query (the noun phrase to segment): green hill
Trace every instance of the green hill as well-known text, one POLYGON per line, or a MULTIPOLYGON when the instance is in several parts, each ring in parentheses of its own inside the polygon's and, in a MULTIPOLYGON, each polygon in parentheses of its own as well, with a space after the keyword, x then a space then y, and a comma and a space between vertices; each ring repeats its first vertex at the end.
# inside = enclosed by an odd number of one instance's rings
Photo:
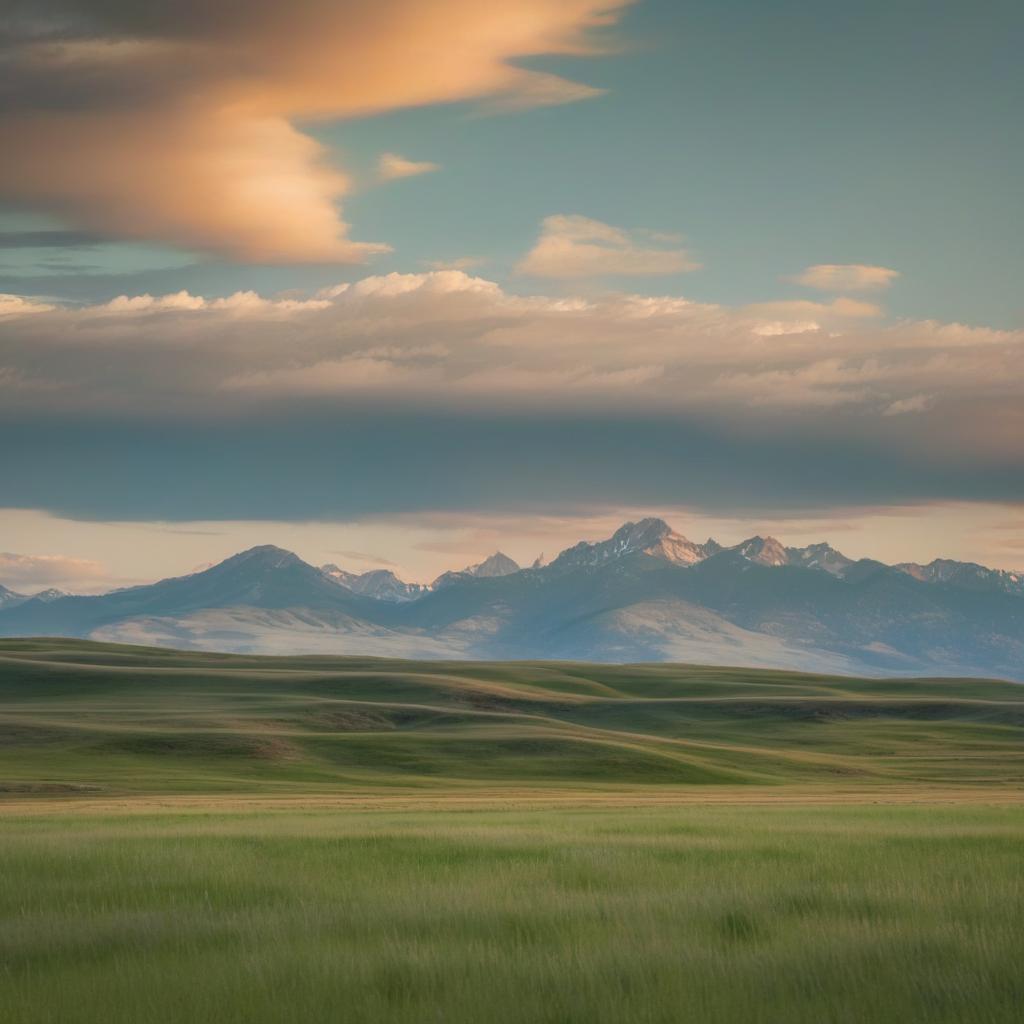
POLYGON ((521 786, 600 789, 645 786, 899 784, 1016 785, 1024 781, 1024 687, 1007 682, 963 679, 856 679, 759 670, 658 664, 619 666, 567 663, 412 662, 354 657, 250 657, 99 644, 75 640, 0 640, 0 793, 322 793, 345 789, 521 786))

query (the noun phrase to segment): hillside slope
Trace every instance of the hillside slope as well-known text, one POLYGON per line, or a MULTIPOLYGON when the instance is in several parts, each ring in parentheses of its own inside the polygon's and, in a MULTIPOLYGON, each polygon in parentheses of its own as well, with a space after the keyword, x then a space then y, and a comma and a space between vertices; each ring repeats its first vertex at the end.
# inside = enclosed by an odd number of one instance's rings
POLYGON ((417 662, 362 658, 259 658, 50 640, 0 640, 0 793, 163 792, 319 792, 380 787, 757 785, 854 783, 869 786, 914 783, 1017 785, 1024 781, 1024 689, 1014 684, 982 680, 869 680, 753 670, 673 665, 417 662))

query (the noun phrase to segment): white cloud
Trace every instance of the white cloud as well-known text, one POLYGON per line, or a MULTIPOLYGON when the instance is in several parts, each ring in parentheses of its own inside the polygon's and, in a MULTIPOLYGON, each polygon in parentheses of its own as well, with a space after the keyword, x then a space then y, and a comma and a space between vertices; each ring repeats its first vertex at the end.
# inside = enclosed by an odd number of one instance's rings
POLYGON ((648 242, 665 240, 664 236, 625 231, 586 217, 575 215, 553 215, 544 219, 538 241, 516 266, 516 273, 534 277, 576 279, 589 277, 661 275, 681 273, 700 269, 685 249, 652 247, 648 242))
POLYGON ((426 161, 413 161, 394 153, 383 153, 378 160, 378 174, 381 179, 387 181, 420 175, 440 170, 440 164, 426 161))
POLYGON ((176 293, 156 297, 147 293, 135 296, 121 295, 103 304, 86 308, 83 312, 87 314, 125 314, 129 315, 194 311, 220 311, 241 316, 257 314, 292 313, 303 310, 323 309, 330 305, 329 300, 320 298, 302 299, 267 299, 252 291, 240 291, 224 297, 212 299, 196 296, 184 290, 176 293))
POLYGON ((881 266, 852 264, 817 264, 809 267, 792 279, 796 283, 822 291, 835 292, 855 291, 888 288, 900 275, 898 271, 881 266))

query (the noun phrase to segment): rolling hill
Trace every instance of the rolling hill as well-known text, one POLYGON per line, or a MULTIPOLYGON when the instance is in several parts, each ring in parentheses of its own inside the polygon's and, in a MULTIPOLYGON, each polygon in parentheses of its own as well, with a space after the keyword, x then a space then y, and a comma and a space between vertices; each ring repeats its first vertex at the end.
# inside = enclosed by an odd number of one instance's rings
POLYGON ((0 793, 310 793, 357 789, 510 786, 584 788, 671 786, 961 785, 1018 786, 1024 781, 1024 688, 999 681, 940 679, 858 679, 728 668, 669 665, 427 662, 327 657, 268 658, 115 646, 77 640, 0 640, 0 793))

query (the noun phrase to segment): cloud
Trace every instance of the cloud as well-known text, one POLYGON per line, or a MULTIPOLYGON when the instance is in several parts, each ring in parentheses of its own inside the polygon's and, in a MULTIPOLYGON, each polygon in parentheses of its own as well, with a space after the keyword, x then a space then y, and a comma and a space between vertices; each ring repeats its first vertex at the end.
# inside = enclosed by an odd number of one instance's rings
POLYGON ((419 162, 413 161, 394 153, 385 153, 380 156, 378 163, 378 176, 385 181, 416 176, 440 170, 440 165, 425 161, 419 162))
POLYGON ((521 0, 513 5, 489 5, 470 0, 382 0, 369 6, 359 0, 250 0, 241 16, 232 0, 186 0, 173 6, 85 0, 53 0, 28 19, 15 19, 0 40, 5 75, 0 90, 0 135, 18 140, 0 164, 0 196, 59 215, 69 227, 106 238, 152 240, 250 262, 362 261, 388 246, 353 240, 336 204, 349 191, 350 181, 315 140, 295 127, 298 121, 353 118, 431 104, 486 99, 517 107, 583 99, 595 91, 516 64, 519 59, 539 55, 584 56, 601 52, 600 34, 632 0, 521 0))
POLYGON ((349 550, 332 550, 330 554, 340 556, 351 561, 355 561, 373 565, 394 568, 398 567, 395 562, 381 556, 369 553, 349 550))
POLYGON ((432 270, 445 270, 468 271, 475 269, 483 265, 486 261, 478 257, 466 256, 445 260, 441 259, 424 261, 423 265, 432 270))
POLYGON ((509 89, 489 99, 484 105, 486 110, 498 113, 511 113, 541 107, 555 106, 599 97, 606 94, 606 90, 568 80, 556 75, 535 71, 523 72, 517 77, 515 88, 509 89))
POLYGON ((799 300, 787 300, 752 304, 745 307, 746 311, 753 316, 767 321, 756 331, 764 336, 804 332, 818 329, 824 324, 831 324, 852 319, 876 318, 883 316, 883 310, 877 305, 840 296, 828 304, 799 300))
POLYGON ((0 293, 0 319, 50 311, 54 309, 53 305, 30 298, 11 294, 0 293))
POLYGON ((260 416, 267 408, 343 407, 356 416, 446 410, 479 416, 601 415, 607 418, 643 415, 675 422, 700 422, 752 434, 800 429, 836 441, 886 435, 886 444, 911 448, 922 458, 949 458, 956 452, 997 459, 1022 456, 1020 395, 1024 389, 1024 332, 924 321, 884 321, 875 306, 843 297, 831 302, 773 302, 734 307, 695 302, 680 296, 512 294, 494 282, 459 270, 377 275, 323 289, 310 297, 265 297, 249 291, 214 299, 181 292, 163 296, 122 296, 104 304, 71 308, 14 297, 0 326, 0 409, 9 417, 105 415, 184 418, 206 415, 260 416))
POLYGON ((0 250, 13 249, 56 248, 62 249, 77 248, 92 248, 103 240, 88 232, 59 230, 39 230, 37 231, 0 231, 0 250))
MULTIPOLYGON (((537 244, 516 266, 516 272, 526 276, 569 279, 618 275, 631 276, 676 274, 700 269, 685 250, 653 247, 644 243, 642 233, 630 233, 595 220, 577 215, 554 215, 544 218, 537 244)), ((646 241, 663 241, 665 237, 647 233, 646 241)))
POLYGON ((809 266, 803 272, 791 279, 796 283, 819 290, 831 292, 844 292, 887 288, 901 275, 898 271, 880 266, 852 264, 845 265, 827 264, 809 266))
POLYGON ((890 403, 883 411, 883 416, 893 416, 924 412, 934 403, 934 395, 916 394, 890 403))
POLYGON ((12 589, 25 588, 30 591, 56 586, 62 589, 82 584, 91 584, 105 578, 104 566, 95 561, 58 555, 37 556, 0 552, 0 582, 12 589))

